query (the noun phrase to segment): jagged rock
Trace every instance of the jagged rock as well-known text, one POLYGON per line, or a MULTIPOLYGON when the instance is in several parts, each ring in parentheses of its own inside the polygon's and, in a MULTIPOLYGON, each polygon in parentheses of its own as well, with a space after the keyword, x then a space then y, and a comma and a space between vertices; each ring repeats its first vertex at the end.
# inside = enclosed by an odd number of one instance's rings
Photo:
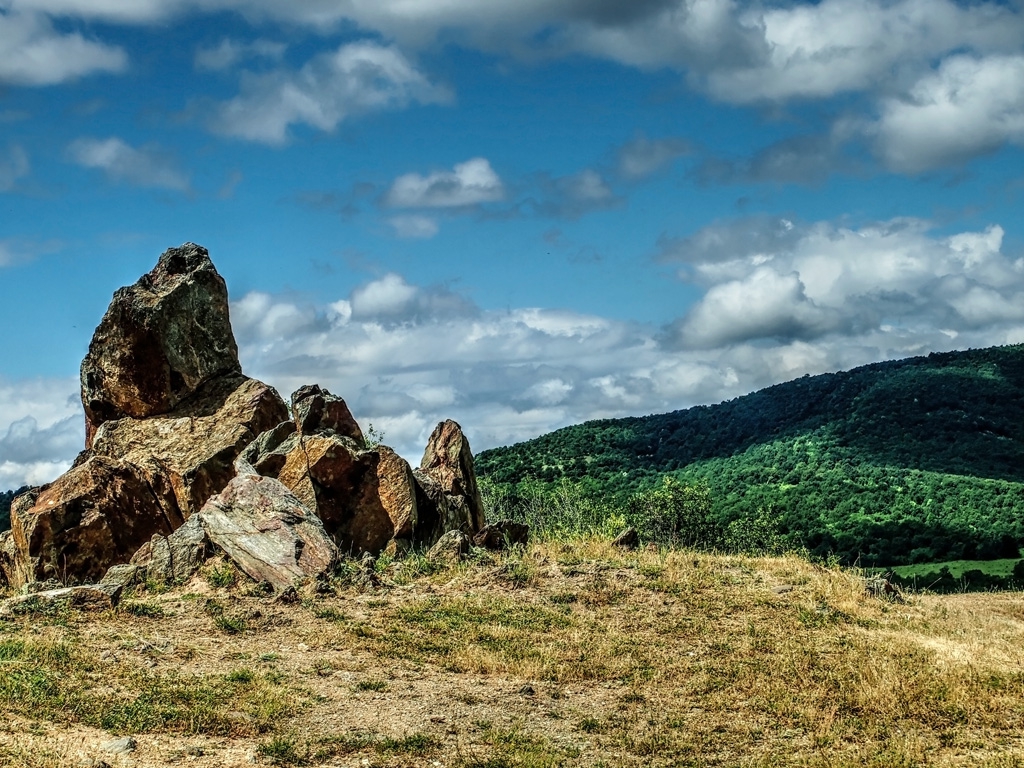
POLYGON ((413 537, 418 521, 418 515, 415 478, 409 464, 389 447, 381 445, 374 449, 378 456, 376 467, 376 477, 378 497, 392 524, 392 537, 400 539, 408 539, 413 537))
POLYGON ((472 539, 474 545, 491 550, 498 551, 514 546, 526 546, 529 540, 529 525, 518 523, 506 519, 484 526, 472 539))
POLYGON ((363 447, 365 442, 363 434, 344 400, 317 385, 304 385, 291 395, 291 405, 296 427, 300 433, 307 434, 331 432, 353 439, 359 447, 363 447))
POLYGON ((335 566, 339 554, 337 548, 326 533, 320 519, 307 508, 278 480, 257 475, 243 474, 232 480, 222 493, 210 499, 197 516, 207 537, 249 576, 257 582, 268 582, 279 593, 303 580, 321 578, 335 566))
POLYGON ((118 290, 95 333, 81 368, 82 399, 86 414, 86 448, 90 447, 98 427, 106 421, 126 417, 140 419, 167 413, 198 390, 204 383, 218 376, 241 373, 236 344, 230 327, 227 288, 205 249, 190 242, 162 254, 155 268, 132 285, 118 290))
MULTIPOLYGON (((331 418, 307 416, 312 412, 330 413, 330 409, 319 405, 305 413, 302 406, 323 398, 323 389, 304 386, 293 395, 297 421, 305 420, 302 430, 283 424, 259 437, 240 457, 262 475, 278 479, 295 494, 304 505, 315 511, 341 549, 354 554, 365 552, 380 553, 392 538, 411 538, 417 521, 417 500, 415 479, 407 462, 384 445, 367 451, 362 442, 340 432, 337 411, 331 418)), ((335 399, 347 414, 348 410, 341 399, 335 399)))
POLYGON ((293 435, 297 432, 295 423, 291 420, 280 423, 275 427, 259 435, 240 455, 237 461, 241 461, 248 465, 258 474, 275 477, 279 474, 286 461, 289 450, 288 448, 281 450, 282 445, 293 435))
POLYGON ((84 611, 102 611, 114 609, 120 600, 121 588, 115 585, 81 585, 40 591, 8 599, 0 605, 0 615, 21 613, 52 605, 65 604, 69 607, 84 611))
POLYGON ((639 545, 639 535, 637 530, 633 527, 629 527, 624 530, 612 541, 612 545, 624 549, 636 549, 639 545))
POLYGON ((450 419, 438 424, 429 439, 419 469, 414 473, 419 489, 417 499, 421 523, 425 529, 433 526, 434 534, 428 538, 436 538, 441 532, 458 529, 472 536, 485 526, 483 502, 477 485, 471 448, 459 425, 450 419))
POLYGON ((156 533, 168 534, 183 520, 170 512, 175 508, 173 498, 160 498, 137 467, 109 456, 91 455, 53 483, 17 497, 12 504, 12 533, 16 548, 14 563, 8 578, 16 586, 28 581, 48 579, 92 581, 99 579, 111 564, 127 562, 134 552, 156 533))
POLYGON ((128 563, 115 565, 110 568, 96 586, 103 587, 116 588, 122 590, 143 583, 146 578, 146 569, 138 565, 128 563))
POLYGON ((287 418, 287 408, 274 389, 254 379, 232 374, 206 383, 189 399, 164 416, 141 420, 125 418, 104 423, 97 432, 93 445, 94 453, 118 457, 144 470, 148 481, 156 489, 169 487, 180 517, 184 519, 200 509, 211 496, 221 491, 235 474, 233 461, 258 436, 287 418))
POLYGON ((163 253, 154 269, 133 285, 117 291, 94 336, 82 368, 82 399, 86 409, 87 448, 65 476, 12 507, 12 526, 16 551, 11 567, 4 566, 13 585, 54 574, 64 580, 94 580, 112 565, 123 563, 155 535, 168 536, 234 477, 233 460, 259 435, 288 419, 288 409, 275 390, 241 374, 228 315, 227 292, 205 249, 190 243, 163 253))
POLYGON ((11 580, 7 573, 12 570, 14 565, 15 549, 12 532, 8 530, 0 533, 0 589, 11 585, 11 580))
POLYGON ((163 583, 183 583, 192 577, 199 569, 209 554, 208 538, 200 515, 194 515, 181 526, 168 536, 156 535, 133 556, 131 562, 146 568, 147 579, 163 583))
POLYGON ((427 559, 433 562, 456 563, 465 558, 471 550, 471 540, 466 534, 458 530, 451 530, 442 535, 426 554, 427 559))

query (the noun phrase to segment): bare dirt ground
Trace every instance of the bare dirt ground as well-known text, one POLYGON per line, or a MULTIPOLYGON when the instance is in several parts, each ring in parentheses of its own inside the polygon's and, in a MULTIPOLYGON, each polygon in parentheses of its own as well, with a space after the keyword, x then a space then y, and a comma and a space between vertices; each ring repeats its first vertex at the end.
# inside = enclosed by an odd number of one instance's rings
POLYGON ((347 571, 321 593, 309 591, 296 603, 277 602, 216 563, 190 583, 173 589, 138 589, 114 611, 88 614, 64 609, 38 609, 0 619, 0 765, 120 767, 286 765, 354 766, 937 765, 1024 766, 1024 603, 1014 594, 909 597, 905 604, 868 597, 857 575, 823 568, 796 557, 761 559, 660 551, 622 553, 601 542, 534 545, 527 551, 434 570, 419 559, 380 567, 369 586, 347 571), (117 753, 115 739, 131 736, 134 748, 117 753))

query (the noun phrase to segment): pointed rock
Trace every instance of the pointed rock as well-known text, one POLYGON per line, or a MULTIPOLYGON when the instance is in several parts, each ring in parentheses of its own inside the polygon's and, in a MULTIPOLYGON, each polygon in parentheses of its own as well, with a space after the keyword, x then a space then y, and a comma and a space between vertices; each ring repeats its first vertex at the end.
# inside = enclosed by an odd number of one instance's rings
POLYGON ((317 433, 332 433, 351 438, 359 448, 364 448, 365 441, 362 431, 343 399, 316 385, 305 385, 291 395, 291 406, 298 432, 305 435, 317 433))
POLYGON ((425 501, 420 507, 421 521, 433 521, 436 532, 434 538, 444 531, 461 530, 470 535, 477 533, 485 526, 484 510, 481 496, 477 485, 471 448, 459 425, 450 419, 438 424, 430 437, 419 469, 415 474, 420 486, 420 499, 425 501))
POLYGON ((230 326, 226 285, 202 247, 189 243, 162 253, 156 267, 133 285, 118 290, 95 333, 81 368, 82 399, 86 414, 86 447, 90 447, 99 425, 109 420, 129 417, 140 419, 167 413, 216 376, 241 373, 236 343, 230 326))

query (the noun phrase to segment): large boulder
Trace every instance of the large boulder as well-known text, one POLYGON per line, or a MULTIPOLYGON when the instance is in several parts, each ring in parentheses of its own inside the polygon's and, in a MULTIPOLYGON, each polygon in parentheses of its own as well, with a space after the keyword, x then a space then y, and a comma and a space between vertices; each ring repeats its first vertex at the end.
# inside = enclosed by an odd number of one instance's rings
POLYGON ((201 525, 209 540, 254 580, 271 584, 275 591, 281 592, 306 580, 323 577, 335 566, 339 555, 338 549, 327 534, 320 519, 306 507, 280 482, 274 479, 246 473, 237 475, 220 494, 210 499, 198 514, 201 525))
POLYGON ((241 373, 236 344, 230 327, 227 290, 223 278, 217 273, 205 249, 191 242, 162 254, 155 268, 132 285, 118 290, 95 333, 81 368, 82 400, 86 415, 86 448, 91 446, 98 427, 106 421, 126 417, 141 419, 169 412, 196 392, 204 383, 218 376, 241 373))
POLYGON ((117 457, 142 469, 155 489, 167 485, 183 518, 187 518, 202 507, 210 497, 221 491, 235 474, 233 463, 240 453, 259 435, 287 418, 287 408, 275 390, 264 383, 233 373, 208 382, 188 400, 180 404, 167 415, 142 420, 126 418, 105 422, 97 431, 93 445, 93 453, 117 457))
POLYGON ((93 454, 52 483, 17 496, 12 505, 12 536, 16 551, 7 577, 14 586, 53 578, 62 581, 94 581, 100 578, 111 564, 126 562, 139 547, 157 533, 168 534, 183 521, 171 495, 159 495, 139 468, 118 459, 93 454))
POLYGON ((460 530, 471 536, 480 531, 485 525, 484 507, 477 484, 471 448, 459 424, 450 419, 438 424, 429 438, 420 467, 415 473, 418 489, 419 514, 421 527, 434 529, 430 539, 435 540, 443 533, 452 530, 460 530))

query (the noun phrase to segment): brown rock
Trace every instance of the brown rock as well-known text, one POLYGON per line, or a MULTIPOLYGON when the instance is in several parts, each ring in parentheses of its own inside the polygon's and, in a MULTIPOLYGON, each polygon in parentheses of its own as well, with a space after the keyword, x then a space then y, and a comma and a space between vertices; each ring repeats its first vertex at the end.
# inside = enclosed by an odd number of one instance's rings
POLYGON ((634 527, 629 527, 625 529, 612 541, 612 545, 624 549, 636 549, 640 544, 638 531, 634 527))
POLYGON ((53 483, 17 497, 12 505, 12 532, 16 550, 11 581, 16 587, 28 581, 48 579, 94 581, 101 577, 110 565, 126 562, 139 547, 156 533, 168 534, 182 521, 173 497, 159 497, 137 467, 120 460, 92 454, 53 483))
POLYGON ((82 399, 86 414, 86 448, 91 446, 98 427, 106 421, 127 417, 139 419, 168 413, 212 378, 241 372, 235 341, 230 326, 226 285, 203 248, 189 242, 162 254, 155 268, 133 285, 118 290, 95 333, 81 368, 82 399))
POLYGON ((234 478, 222 493, 210 499, 197 515, 207 537, 254 580, 271 584, 278 593, 293 587, 299 582, 323 576, 333 568, 338 558, 338 549, 327 535, 319 518, 302 504, 282 483, 272 478, 246 474, 234 478))
POLYGON ((376 466, 376 477, 378 496, 392 523, 392 536, 401 539, 411 539, 418 523, 415 480, 411 466, 388 446, 377 446, 378 460, 376 466))
POLYGON ((463 560, 471 550, 471 542, 469 537, 463 532, 456 530, 451 530, 442 535, 426 554, 427 559, 433 562, 453 564, 463 560))
POLYGON ((0 605, 0 615, 28 612, 40 607, 64 603, 69 607, 84 611, 99 611, 112 610, 119 602, 122 589, 116 585, 81 585, 33 592, 27 595, 11 598, 0 605))
POLYGON ((316 433, 333 433, 353 439, 358 447, 364 447, 365 441, 361 430, 343 399, 316 385, 305 385, 291 395, 291 405, 295 423, 299 432, 306 435, 316 433))
POLYGON ((429 439, 419 470, 414 474, 421 489, 417 500, 422 503, 419 509, 421 521, 433 529, 433 539, 445 531, 459 529, 471 535, 481 530, 485 524, 483 503, 477 485, 471 448, 459 425, 451 419, 438 424, 429 439))
POLYGON ((286 407, 274 388, 239 374, 221 377, 206 383, 196 394, 164 416, 142 420, 126 418, 105 422, 96 433, 93 448, 95 453, 118 457, 142 469, 150 485, 159 492, 171 491, 183 519, 199 510, 209 498, 222 490, 234 475, 233 461, 261 433, 271 429, 288 417, 286 407))
POLYGON ((529 539, 529 525, 518 523, 506 519, 487 525, 480 530, 472 539, 474 545, 480 547, 496 551, 504 550, 513 546, 527 546, 529 539))
POLYGON ((13 535, 10 529, 0 533, 0 588, 10 586, 12 582, 9 574, 13 572, 16 549, 14 544, 13 535))

